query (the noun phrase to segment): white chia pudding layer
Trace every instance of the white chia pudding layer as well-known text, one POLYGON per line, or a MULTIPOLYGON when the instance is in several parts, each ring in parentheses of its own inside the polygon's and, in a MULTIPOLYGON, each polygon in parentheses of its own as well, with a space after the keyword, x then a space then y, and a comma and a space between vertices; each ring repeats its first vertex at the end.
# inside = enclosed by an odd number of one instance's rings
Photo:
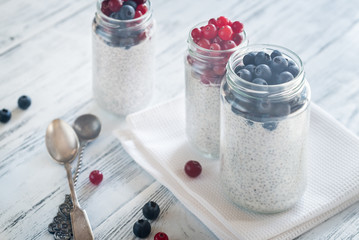
POLYGON ((147 106, 151 99, 153 91, 154 75, 154 42, 150 37, 136 45, 129 48, 110 46, 103 41, 100 37, 93 33, 93 87, 94 97, 101 107, 109 111, 119 115, 125 115, 139 110, 147 106))
POLYGON ((220 145, 219 146, 220 134, 220 87, 218 84, 214 85, 202 83, 199 76, 191 70, 191 67, 186 66, 186 127, 187 137, 190 143, 206 157, 218 158, 220 145))
POLYGON ((230 104, 222 105, 222 116, 221 121, 223 121, 222 130, 226 135, 221 137, 221 179, 224 190, 233 202, 245 208, 256 212, 269 213, 279 212, 288 209, 294 205, 302 195, 304 191, 306 183, 306 142, 309 126, 309 110, 299 111, 279 121, 276 126, 270 130, 263 127, 263 122, 250 121, 242 116, 238 115, 232 112, 230 104))

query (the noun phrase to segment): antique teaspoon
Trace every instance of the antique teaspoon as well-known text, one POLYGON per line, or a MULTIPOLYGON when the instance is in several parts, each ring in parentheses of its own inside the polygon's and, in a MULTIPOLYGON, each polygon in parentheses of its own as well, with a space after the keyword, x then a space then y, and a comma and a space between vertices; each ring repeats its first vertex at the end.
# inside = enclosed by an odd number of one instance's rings
POLYGON ((46 131, 46 143, 47 149, 52 158, 58 162, 64 164, 67 174, 71 195, 73 207, 70 213, 71 220, 72 224, 72 232, 75 240, 90 240, 94 239, 90 223, 85 210, 81 209, 79 204, 74 186, 71 169, 70 163, 75 159, 78 153, 79 147, 79 141, 77 136, 75 132, 72 127, 62 120, 58 119, 54 119, 49 125, 46 131))

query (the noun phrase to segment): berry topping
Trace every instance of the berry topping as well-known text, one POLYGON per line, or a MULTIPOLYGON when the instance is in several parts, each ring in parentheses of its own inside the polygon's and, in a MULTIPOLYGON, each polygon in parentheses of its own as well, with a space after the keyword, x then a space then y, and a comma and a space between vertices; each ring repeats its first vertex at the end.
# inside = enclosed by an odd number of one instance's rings
POLYGON ((222 49, 225 50, 231 49, 235 47, 236 47, 236 45, 234 41, 230 40, 222 42, 222 49))
POLYGON ((271 60, 269 55, 267 53, 263 52, 258 52, 255 57, 254 60, 255 64, 257 65, 264 64, 268 64, 270 61, 271 60))
POLYGON ((102 172, 98 170, 95 170, 90 173, 89 178, 92 184, 93 183, 95 185, 99 185, 102 181, 103 180, 103 176, 102 172))
POLYGON ((113 12, 116 12, 120 10, 123 4, 122 0, 109 0, 108 4, 108 8, 113 12))
POLYGON ((257 66, 256 67, 254 70, 254 74, 256 78, 261 78, 265 80, 267 80, 271 78, 272 74, 271 70, 269 66, 265 64, 261 64, 257 66))
POLYGON ((195 28, 191 31, 191 35, 193 39, 201 39, 202 37, 202 32, 199 28, 195 28))
POLYGON ((236 74, 241 78, 247 81, 251 81, 252 79, 252 75, 250 71, 246 69, 243 69, 239 70, 236 74))
POLYGON ((222 27, 221 27, 218 32, 218 36, 223 40, 230 40, 232 39, 233 31, 231 27, 227 25, 222 27))
POLYGON ((212 24, 217 27, 217 20, 215 18, 211 18, 208 22, 208 24, 212 24))
POLYGON ((208 39, 209 40, 210 40, 217 36, 217 30, 216 26, 212 24, 207 24, 209 25, 206 25, 202 34, 204 38, 208 39))
POLYGON ((10 111, 6 109, 2 109, 0 112, 0 122, 5 123, 7 123, 11 118, 11 111, 10 111))
POLYGON ((243 57, 243 63, 244 65, 255 64, 255 61, 254 61, 256 54, 253 52, 251 52, 247 54, 243 57))
POLYGON ((216 43, 212 43, 209 48, 211 50, 221 50, 221 48, 220 44, 216 43))
POLYGON ((31 105, 31 101, 30 97, 29 97, 25 95, 21 96, 18 100, 18 107, 21 109, 25 110, 31 105))
POLYGON ((229 21, 226 17, 222 16, 221 16, 217 18, 217 27, 221 28, 222 26, 229 25, 229 21))
POLYGON ((101 11, 107 16, 111 16, 109 15, 113 12, 109 9, 108 5, 109 3, 109 0, 106 0, 102 2, 101 5, 101 11))
POLYGON ((237 44, 235 45, 240 45, 242 43, 243 39, 242 35, 239 33, 235 33, 231 36, 233 36, 233 41, 237 44))
POLYGON ((134 18, 135 14, 135 9, 130 5, 124 5, 119 11, 119 15, 121 20, 129 20, 134 18))
POLYGON ((186 163, 184 168, 185 172, 188 176, 193 178, 197 177, 201 174, 202 170, 201 164, 197 161, 193 160, 191 160, 186 163))
POLYGON ((288 82, 294 78, 292 74, 290 72, 286 71, 285 71, 281 73, 280 73, 277 80, 277 84, 280 84, 288 82))
POLYGON ((136 2, 132 0, 127 0, 129 1, 126 1, 122 4, 125 5, 129 5, 133 7, 135 10, 137 7, 137 3, 136 2))
POLYGON ((151 231, 151 227, 150 223, 147 220, 141 219, 136 222, 135 223, 133 227, 133 233, 134 233, 136 237, 142 238, 146 238, 150 233, 151 231))
POLYGON ((211 44, 209 40, 204 38, 201 39, 197 42, 198 46, 202 47, 203 48, 208 49, 210 48, 210 44, 211 44))
POLYGON ((135 14, 134 18, 138 18, 142 16, 143 15, 142 12, 137 10, 136 12, 135 10, 135 14))
POLYGON ((144 4, 139 4, 141 5, 138 5, 136 9, 137 11, 141 11, 142 14, 144 14, 148 11, 148 7, 144 4))
POLYGON ((160 212, 160 209, 157 203, 152 201, 149 201, 143 206, 142 211, 144 216, 148 219, 153 220, 157 218, 160 212))
POLYGON ((272 55, 270 55, 272 59, 273 59, 278 56, 282 56, 281 52, 277 50, 275 50, 270 54, 272 55))
POLYGON ((169 240, 168 236, 164 233, 163 232, 159 232, 154 236, 154 240, 169 240))
POLYGON ((281 72, 285 70, 288 66, 288 62, 287 61, 284 57, 280 56, 277 56, 273 58, 271 64, 272 70, 275 72, 281 72))

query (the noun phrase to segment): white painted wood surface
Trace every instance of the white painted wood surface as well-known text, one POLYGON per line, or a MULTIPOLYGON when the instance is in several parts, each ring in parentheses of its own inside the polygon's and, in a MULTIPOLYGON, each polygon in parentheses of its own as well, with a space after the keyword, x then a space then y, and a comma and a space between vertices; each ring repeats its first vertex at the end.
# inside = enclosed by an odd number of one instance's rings
MULTIPOLYGON (((168 191, 143 170, 124 152, 119 142, 112 134, 112 130, 124 127, 124 119, 112 115, 99 108, 93 100, 91 88, 91 24, 95 9, 95 2, 87 0, 39 1, 14 0, 0 2, 0 108, 13 109, 13 117, 9 123, 0 125, 0 239, 53 239, 52 235, 47 232, 47 226, 56 214, 58 205, 62 202, 65 194, 69 192, 64 168, 50 159, 44 143, 45 129, 51 120, 58 117, 72 123, 77 116, 90 112, 99 116, 103 124, 101 135, 86 149, 83 166, 78 184, 79 201, 87 211, 97 239, 135 239, 132 233, 132 225, 141 215, 140 209, 144 202, 154 198, 163 209, 160 218, 152 223, 153 230, 149 240, 158 231, 167 232, 171 239, 218 239, 199 220, 183 207, 181 203, 168 191), (95 168, 104 172, 104 181, 97 188, 88 182, 88 175, 95 168), (17 98, 23 94, 31 96, 34 104, 26 111, 16 110, 17 98)), ((153 2, 157 24, 157 62, 154 104, 169 99, 184 91, 184 72, 183 59, 188 31, 192 25, 204 20, 222 15, 243 21, 251 43, 270 43, 284 46, 296 52, 303 59, 308 79, 312 87, 313 100, 359 136, 359 59, 359 1, 341 1, 319 0, 315 1, 253 0, 192 1, 188 0, 176 1, 157 0, 153 2)), ((359 239, 359 202, 299 237, 298 239, 359 239)))

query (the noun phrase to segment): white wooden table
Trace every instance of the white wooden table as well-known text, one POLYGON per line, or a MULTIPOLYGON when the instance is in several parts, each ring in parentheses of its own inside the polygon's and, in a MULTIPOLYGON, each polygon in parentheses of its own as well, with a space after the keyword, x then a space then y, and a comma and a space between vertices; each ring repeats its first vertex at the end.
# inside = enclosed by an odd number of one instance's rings
MULTIPOLYGON (((85 151, 84 162, 78 185, 79 201, 88 213, 96 239, 134 239, 132 228, 134 222, 142 216, 140 209, 145 202, 152 199, 158 202, 162 210, 160 218, 152 224, 153 229, 150 240, 157 231, 165 231, 172 239, 218 239, 167 190, 135 163, 122 148, 119 142, 112 134, 113 130, 124 127, 124 118, 119 118, 100 109, 92 98, 91 80, 91 24, 95 10, 95 0, 30 1, 24 0, 4 1, 0 2, 0 107, 14 111, 9 123, 0 125, 0 239, 53 239, 46 229, 57 212, 57 208, 69 191, 64 168, 52 160, 46 150, 44 139, 46 127, 54 118, 61 118, 72 124, 75 118, 84 113, 92 113, 98 115, 104 125, 101 134, 85 151), (26 112, 16 109, 18 96, 28 94, 34 100, 32 105, 26 112), (88 181, 89 172, 99 168, 104 174, 104 181, 97 188, 88 181)), ((186 48, 186 39, 190 27, 198 22, 222 15, 243 21, 251 43, 270 43, 284 46, 296 52, 304 62, 307 76, 312 88, 313 100, 331 114, 354 133, 359 135, 359 61, 359 1, 336 1, 324 0, 308 1, 261 0, 192 1, 188 0, 176 1, 155 0, 153 4, 157 23, 157 60, 154 104, 171 98, 184 91, 184 72, 183 55, 186 48)), ((359 239, 359 202, 301 236, 297 239, 359 239)))

